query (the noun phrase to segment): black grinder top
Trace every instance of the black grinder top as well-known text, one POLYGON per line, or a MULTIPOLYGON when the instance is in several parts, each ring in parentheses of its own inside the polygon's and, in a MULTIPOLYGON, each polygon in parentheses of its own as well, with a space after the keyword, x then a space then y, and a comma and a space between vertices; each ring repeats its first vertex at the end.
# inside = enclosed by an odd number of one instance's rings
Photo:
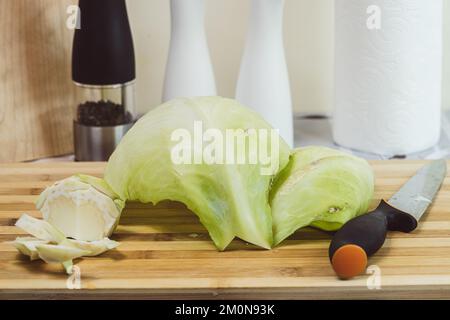
POLYGON ((80 0, 79 5, 81 16, 81 28, 76 30, 73 43, 72 70, 72 77, 74 82, 85 85, 99 85, 99 86, 124 84, 135 80, 135 62, 133 42, 128 17, 125 0, 80 0))

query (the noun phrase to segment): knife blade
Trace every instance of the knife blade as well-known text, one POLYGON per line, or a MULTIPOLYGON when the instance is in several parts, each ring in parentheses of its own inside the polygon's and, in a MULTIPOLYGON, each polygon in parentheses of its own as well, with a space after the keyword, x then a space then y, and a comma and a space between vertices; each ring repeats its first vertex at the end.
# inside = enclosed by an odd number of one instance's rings
POLYGON ((436 196, 445 177, 447 165, 445 160, 435 160, 424 166, 411 178, 387 202, 382 200, 377 208, 373 211, 348 221, 340 230, 336 232, 330 244, 329 251, 329 256, 334 270, 341 279, 349 279, 364 272, 367 266, 368 258, 380 249, 384 243, 388 231, 412 232, 417 226, 418 220, 422 217, 436 196))
POLYGON ((432 202, 444 179, 446 174, 446 161, 442 159, 431 162, 423 167, 410 179, 402 186, 400 190, 391 197, 388 201, 390 205, 413 216, 418 222, 432 202))

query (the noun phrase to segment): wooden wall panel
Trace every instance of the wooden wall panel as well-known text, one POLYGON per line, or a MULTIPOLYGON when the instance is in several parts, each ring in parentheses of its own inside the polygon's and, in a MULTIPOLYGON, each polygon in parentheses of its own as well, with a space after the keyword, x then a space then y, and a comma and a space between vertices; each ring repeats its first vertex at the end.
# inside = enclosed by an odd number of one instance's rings
POLYGON ((0 158, 0 162, 20 161, 71 153, 73 149, 72 136, 72 113, 77 100, 77 91, 72 84, 70 66, 73 31, 66 28, 67 6, 75 2, 68 0, 0 0, 0 158))

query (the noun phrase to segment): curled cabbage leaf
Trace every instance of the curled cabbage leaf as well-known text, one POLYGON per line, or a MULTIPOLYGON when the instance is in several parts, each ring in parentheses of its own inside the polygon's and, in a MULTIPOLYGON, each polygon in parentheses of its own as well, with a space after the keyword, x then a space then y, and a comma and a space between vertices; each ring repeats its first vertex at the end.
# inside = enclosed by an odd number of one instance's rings
POLYGON ((372 170, 367 161, 340 151, 323 147, 307 147, 294 150, 290 162, 275 180, 270 197, 270 202, 272 210, 274 239, 274 245, 278 244, 298 229, 310 225, 328 231, 336 230, 349 220, 356 216, 366 212, 372 198, 374 190, 374 179, 372 170))
POLYGON ((58 243, 64 240, 66 237, 61 231, 46 221, 34 218, 27 214, 23 214, 17 221, 15 225, 28 233, 38 239, 43 240, 50 242, 58 243))
POLYGON ((289 146, 276 134, 272 139, 273 128, 257 114, 234 100, 217 97, 198 97, 172 100, 152 110, 139 120, 125 136, 108 161, 104 178, 113 191, 122 199, 155 204, 163 200, 172 200, 182 202, 199 217, 201 223, 205 226, 218 249, 223 251, 235 236, 264 248, 270 248, 272 244, 272 222, 268 196, 270 185, 274 177, 288 162, 290 151, 289 146), (234 137, 235 145, 232 150, 244 150, 245 158, 243 162, 236 157, 231 161, 224 161, 220 163, 220 154, 225 149, 218 147, 227 137, 229 132, 240 133, 243 139, 234 137), (192 139, 190 155, 177 149, 182 141, 186 142, 192 139), (257 153, 250 147, 250 141, 256 134, 258 141, 263 141, 257 153), (174 161, 174 155, 188 156, 193 162, 174 161), (200 148, 196 145, 200 124, 204 139, 200 148), (216 155, 216 160, 212 162, 205 158, 205 154, 216 155), (258 155, 262 151, 265 156, 259 157, 256 163, 248 160, 258 155))
POLYGON ((10 242, 18 251, 24 255, 29 256, 31 260, 41 259, 47 263, 58 263, 62 264, 68 274, 71 274, 73 270, 73 264, 72 260, 78 258, 85 256, 96 256, 116 247, 120 244, 118 242, 105 238, 95 241, 85 241, 66 238, 66 236, 54 226, 44 220, 39 219, 23 214, 16 223, 16 226, 31 234, 34 237, 17 237, 15 241, 10 242))
POLYGON ((11 243, 18 251, 24 255, 29 256, 31 261, 39 259, 39 254, 36 248, 37 245, 47 244, 50 242, 47 240, 43 240, 33 237, 17 237, 16 240, 12 241, 11 243))

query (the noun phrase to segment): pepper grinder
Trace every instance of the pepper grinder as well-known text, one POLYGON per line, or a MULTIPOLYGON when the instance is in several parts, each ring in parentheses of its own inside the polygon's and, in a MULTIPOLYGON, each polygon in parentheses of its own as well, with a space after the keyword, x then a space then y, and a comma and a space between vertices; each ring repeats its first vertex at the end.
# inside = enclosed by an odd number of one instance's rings
POLYGON ((83 101, 77 106, 74 117, 74 135, 75 161, 104 161, 108 159, 122 138, 135 121, 134 98, 135 66, 134 48, 125 0, 80 0, 79 5, 81 17, 81 28, 75 31, 73 42, 72 63, 72 80, 83 92, 83 101))

